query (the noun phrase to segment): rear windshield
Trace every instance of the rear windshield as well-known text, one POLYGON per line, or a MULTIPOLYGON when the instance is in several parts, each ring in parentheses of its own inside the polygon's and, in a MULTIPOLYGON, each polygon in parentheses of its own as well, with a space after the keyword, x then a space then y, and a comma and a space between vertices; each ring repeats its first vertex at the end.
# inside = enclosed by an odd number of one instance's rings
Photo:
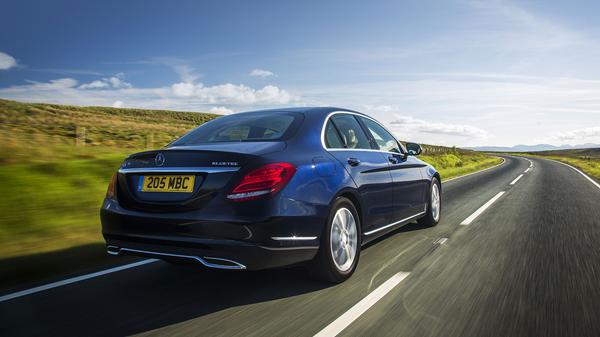
POLYGON ((204 124, 188 133, 178 140, 171 144, 171 146, 177 146, 194 145, 210 143, 231 142, 272 141, 284 140, 290 137, 298 127, 302 120, 303 115, 299 113, 285 112, 269 112, 267 113, 249 113, 237 114, 221 117, 204 124))

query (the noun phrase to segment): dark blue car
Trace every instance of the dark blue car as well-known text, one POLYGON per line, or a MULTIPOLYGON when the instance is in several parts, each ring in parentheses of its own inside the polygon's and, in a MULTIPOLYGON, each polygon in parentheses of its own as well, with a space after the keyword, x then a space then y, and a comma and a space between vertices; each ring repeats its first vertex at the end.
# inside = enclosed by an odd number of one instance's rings
POLYGON ((200 126, 161 150, 142 152, 129 156, 113 177, 101 210, 101 220, 108 253, 115 255, 127 254, 154 257, 173 262, 193 262, 207 267, 226 269, 263 269, 303 263, 320 278, 335 282, 346 280, 356 268, 362 245, 409 222, 417 221, 427 226, 437 225, 441 212, 441 191, 440 176, 433 167, 415 157, 422 151, 419 145, 407 142, 406 148, 376 120, 358 112, 336 108, 293 108, 242 113, 221 117, 200 126))

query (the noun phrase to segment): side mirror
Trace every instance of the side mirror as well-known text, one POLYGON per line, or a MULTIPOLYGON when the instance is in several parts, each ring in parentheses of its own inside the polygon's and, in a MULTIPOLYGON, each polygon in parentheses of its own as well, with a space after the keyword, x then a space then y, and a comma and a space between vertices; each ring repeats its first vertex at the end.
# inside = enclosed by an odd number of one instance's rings
POLYGON ((422 153, 422 149, 420 145, 415 143, 411 143, 409 142, 405 144, 409 155, 415 156, 418 155, 422 153))

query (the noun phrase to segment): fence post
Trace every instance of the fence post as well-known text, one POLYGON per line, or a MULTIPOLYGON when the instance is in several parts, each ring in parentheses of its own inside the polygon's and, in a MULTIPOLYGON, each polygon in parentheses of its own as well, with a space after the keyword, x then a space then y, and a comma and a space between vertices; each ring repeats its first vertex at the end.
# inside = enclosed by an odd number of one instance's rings
POLYGON ((146 139, 146 149, 151 149, 155 146, 153 144, 154 142, 154 138, 153 133, 148 133, 146 139))
POLYGON ((84 127, 76 126, 76 146, 85 146, 86 140, 86 128, 84 127))

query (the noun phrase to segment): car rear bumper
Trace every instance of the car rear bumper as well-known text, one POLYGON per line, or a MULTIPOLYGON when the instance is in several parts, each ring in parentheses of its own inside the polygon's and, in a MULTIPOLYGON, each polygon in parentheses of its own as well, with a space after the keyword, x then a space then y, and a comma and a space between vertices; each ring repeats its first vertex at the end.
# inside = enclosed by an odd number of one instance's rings
POLYGON ((314 216, 270 217, 252 219, 239 217, 197 220, 197 215, 189 212, 160 214, 139 212, 123 209, 115 202, 106 201, 101 211, 101 218, 103 233, 107 246, 107 252, 112 255, 133 255, 156 258, 177 262, 194 263, 204 267, 225 269, 254 270, 286 266, 312 260, 318 251, 320 235, 323 221, 314 216))

